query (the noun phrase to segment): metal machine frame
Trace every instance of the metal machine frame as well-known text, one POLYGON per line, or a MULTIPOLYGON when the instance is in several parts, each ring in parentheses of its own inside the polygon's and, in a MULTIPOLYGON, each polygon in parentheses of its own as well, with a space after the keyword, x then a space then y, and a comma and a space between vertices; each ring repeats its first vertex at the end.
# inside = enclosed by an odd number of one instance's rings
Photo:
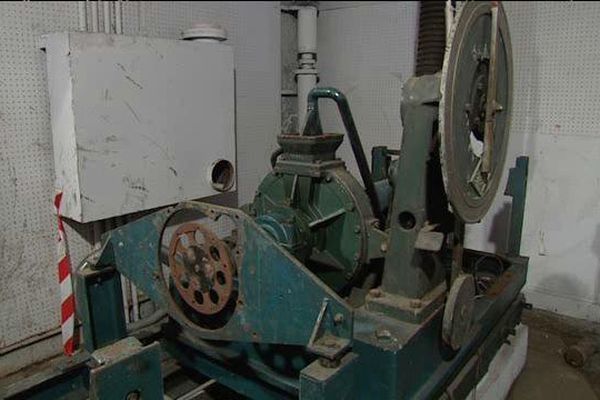
POLYGON ((505 17, 497 2, 475 2, 462 7, 465 14, 453 28, 453 39, 441 73, 413 77, 404 85, 401 111, 404 129, 401 151, 375 147, 370 171, 346 97, 335 88, 315 88, 309 93, 306 126, 301 134, 279 136, 280 150, 272 158, 273 170, 260 185, 253 203, 240 210, 194 201, 163 209, 113 230, 104 237, 101 249, 87 258, 75 273, 77 308, 83 331, 83 351, 45 374, 6 386, 3 394, 9 399, 22 398, 163 399, 160 353, 250 398, 352 399, 465 398, 483 376, 498 349, 514 332, 526 304, 521 290, 526 281, 528 258, 519 255, 527 184, 528 158, 519 157, 510 172, 505 194, 513 198, 506 254, 498 255, 463 248, 464 223, 479 221, 491 205, 504 163, 511 108, 511 73, 510 44, 505 17), (144 346, 127 331, 120 288, 121 274, 136 284, 170 318, 161 326, 157 341, 144 346), (164 263, 162 240, 166 230, 183 212, 214 220, 229 219, 234 226, 231 236, 221 241, 208 234, 201 240, 188 236, 193 245, 181 251, 178 238, 208 230, 197 224, 177 230, 164 263), (362 178, 362 187, 334 154, 344 136, 322 133, 318 103, 320 99, 333 100, 337 105, 362 178), (474 157, 464 145, 469 133, 482 138, 483 154, 474 157), (438 148, 442 166, 430 167, 438 148), (437 180, 430 175, 432 170, 445 175, 437 180), (431 199, 441 200, 432 212, 431 199), (163 265, 168 264, 171 274, 166 274, 163 265))
MULTIPOLYGON (((76 274, 76 288, 79 314, 83 327, 85 350, 51 379, 46 379, 24 390, 20 384, 8 389, 7 398, 59 398, 68 387, 68 393, 100 393, 108 386, 114 389, 111 398, 123 398, 132 393, 143 393, 143 399, 162 398, 161 385, 154 385, 160 364, 156 343, 143 347, 127 338, 120 291, 120 273, 132 280, 159 306, 165 308, 178 324, 166 324, 160 347, 185 366, 196 370, 243 394, 256 398, 299 397, 303 399, 323 398, 435 398, 446 395, 456 399, 465 396, 485 373, 488 363, 519 321, 524 299, 519 293, 526 279, 527 258, 519 256, 526 188, 527 158, 521 157, 511 170, 506 192, 513 199, 508 252, 504 257, 468 250, 464 251, 463 260, 491 257, 501 260, 504 272, 489 290, 475 301, 475 319, 467 339, 457 352, 440 339, 444 305, 435 284, 422 280, 420 267, 410 262, 420 250, 415 245, 420 230, 425 222, 422 216, 425 176, 423 172, 427 154, 419 149, 427 148, 439 98, 438 75, 410 79, 404 90, 403 113, 405 132, 399 167, 395 176, 396 184, 408 189, 394 195, 391 208, 391 219, 396 221, 401 210, 409 210, 415 214, 415 223, 408 229, 401 227, 379 238, 378 247, 385 255, 390 272, 384 272, 381 289, 370 290, 365 305, 353 308, 279 245, 247 214, 239 210, 194 202, 168 208, 116 229, 104 238, 102 250, 85 261, 76 274), (239 233, 238 274, 242 284, 238 299, 239 312, 219 331, 200 330, 184 316, 170 299, 160 269, 160 240, 165 224, 180 209, 196 209, 212 219, 224 214, 234 220, 239 233), (302 353, 306 364, 296 379, 277 373, 259 356, 253 344, 262 343, 302 353), (99 375, 99 371, 108 366, 115 368, 136 368, 136 379, 123 381, 120 374, 99 375)), ((338 101, 345 102, 344 96, 335 91, 338 101)))

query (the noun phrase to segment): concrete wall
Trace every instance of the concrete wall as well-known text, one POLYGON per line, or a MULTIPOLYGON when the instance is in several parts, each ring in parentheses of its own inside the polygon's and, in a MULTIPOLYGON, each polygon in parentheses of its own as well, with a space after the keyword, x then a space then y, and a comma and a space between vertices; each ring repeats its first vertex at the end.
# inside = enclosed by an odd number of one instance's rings
MULTIPOLYGON (((56 264, 56 221, 53 213, 54 173, 44 53, 39 49, 39 37, 44 33, 78 29, 77 2, 1 2, 0 8, 0 322, 0 375, 60 351, 58 282, 56 264)), ((215 21, 221 23, 229 32, 229 43, 233 46, 236 66, 236 120, 238 167, 238 190, 240 203, 249 201, 260 180, 269 168, 269 155, 275 147, 275 136, 280 130, 280 12, 278 2, 124 2, 124 34, 178 39, 183 30, 198 22, 215 21)), ((90 249, 91 226, 71 224, 67 232, 70 250, 76 265, 90 249)))
MULTIPOLYGON (((537 307, 576 317, 600 321, 600 172, 600 131, 597 119, 600 87, 600 78, 596 70, 600 49, 596 39, 600 33, 600 26, 596 22, 600 6, 591 2, 505 2, 512 39, 515 74, 513 119, 506 169, 513 165, 516 155, 530 156, 530 171, 522 253, 530 257, 530 269, 526 291, 528 299, 537 307)), ((320 85, 336 86, 347 94, 366 150, 379 143, 399 148, 402 132, 399 113, 401 85, 412 73, 419 4, 399 2, 320 2, 319 29, 319 53, 320 85)), ((501 251, 505 245, 507 210, 504 197, 500 192, 493 207, 483 223, 469 227, 467 243, 472 248, 501 251)), ((333 107, 323 107, 324 129, 341 132, 342 126, 333 107)), ((340 154, 346 160, 353 159, 346 143, 340 154)))

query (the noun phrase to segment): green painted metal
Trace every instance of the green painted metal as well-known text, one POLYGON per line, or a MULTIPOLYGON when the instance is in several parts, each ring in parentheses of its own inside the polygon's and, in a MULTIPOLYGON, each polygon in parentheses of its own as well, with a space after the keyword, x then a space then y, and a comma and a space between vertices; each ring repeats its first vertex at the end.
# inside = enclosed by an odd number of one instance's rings
POLYGON ((133 282, 158 305, 165 308, 179 323, 200 337, 207 339, 303 345, 308 343, 323 300, 328 298, 333 314, 341 314, 344 322, 327 321, 327 329, 331 334, 344 338, 350 338, 352 334, 352 310, 339 296, 307 269, 304 265, 275 242, 273 238, 250 217, 239 210, 202 203, 188 202, 177 207, 163 210, 111 231, 95 268, 102 269, 104 260, 113 261, 119 271, 133 282), (226 215, 236 222, 239 238, 238 246, 244 250, 238 257, 239 294, 235 312, 224 327, 212 330, 199 327, 186 316, 170 294, 160 266, 159 255, 161 234, 166 223, 175 211, 194 210, 215 218, 220 215, 226 215))
POLYGON ((89 360, 89 353, 81 352, 70 357, 62 356, 47 362, 44 369, 39 364, 35 373, 26 373, 29 371, 21 371, 9 376, 0 378, 0 398, 8 400, 43 400, 50 399, 73 400, 87 399, 89 395, 89 370, 87 364, 89 360))
POLYGON ((163 400, 163 382, 161 370, 161 360, 160 345, 156 342, 144 347, 137 339, 129 337, 92 353, 92 358, 97 361, 100 365, 90 370, 90 400, 126 399, 163 400))
POLYGON ((351 283, 367 260, 367 235, 368 221, 373 218, 368 208, 363 206, 369 203, 358 184, 344 167, 328 169, 323 178, 318 178, 280 173, 271 173, 264 178, 259 187, 251 208, 256 216, 256 221, 283 246, 324 282, 336 291, 342 290, 351 283), (295 192, 293 206, 289 203, 293 192, 295 192))
POLYGON ((410 78, 403 88, 403 100, 401 110, 404 128, 403 140, 399 162, 393 181, 395 190, 388 221, 390 232, 389 250, 386 258, 381 288, 386 292, 411 298, 421 298, 444 280, 444 272, 434 265, 432 271, 425 270, 422 253, 415 249, 415 243, 419 232, 427 220, 426 207, 426 174, 430 145, 434 131, 434 123, 437 117, 437 103, 439 99, 439 75, 427 75, 416 78, 410 78))
POLYGON ((507 253, 510 255, 516 255, 520 254, 521 241, 526 198, 528 167, 529 161, 528 157, 521 156, 517 158, 515 167, 511 168, 509 172, 509 176, 505 192, 505 195, 512 196, 512 202, 510 224, 510 228, 508 238, 507 253))
POLYGON ((369 235, 368 231, 378 223, 373 216, 378 214, 380 202, 387 203, 391 190, 389 185, 375 189, 353 119, 345 96, 334 88, 315 88, 309 96, 309 118, 303 134, 279 135, 278 140, 281 149, 275 162, 273 171, 264 178, 257 190, 253 203, 246 207, 260 225, 283 247, 291 253, 324 282, 337 292, 344 293, 361 278, 368 262, 373 258, 372 243, 379 235, 369 235), (322 134, 317 102, 320 98, 331 98, 337 103, 366 186, 366 190, 349 174, 342 161, 336 158, 335 152, 342 142, 343 134, 322 134))
POLYGON ((307 109, 307 119, 304 131, 302 134, 307 136, 322 135, 322 130, 319 112, 318 100, 322 98, 330 99, 336 102, 340 115, 348 136, 358 167, 364 185, 364 189, 369 199, 374 214, 379 220, 383 222, 383 216, 381 212, 373 181, 356 126, 347 100, 344 94, 332 87, 317 87, 309 91, 307 109))
MULTIPOLYGON (((289 382, 283 385, 279 383, 281 379, 277 370, 270 370, 264 367, 270 362, 263 360, 264 368, 255 367, 261 360, 262 353, 253 346, 246 343, 239 343, 221 344, 230 348, 232 354, 228 357, 210 358, 206 352, 198 352, 196 346, 190 347, 184 344, 186 340, 164 340, 163 347, 184 366, 217 380, 222 384, 243 395, 255 399, 291 399, 297 397, 298 390, 296 381, 297 375, 292 378, 287 378, 289 382)), ((280 357, 286 357, 279 351, 280 357)), ((215 346, 217 350, 222 346, 215 346)))
POLYGON ((391 159, 388 153, 388 148, 385 146, 377 146, 373 147, 371 152, 372 158, 371 164, 372 166, 372 177, 374 182, 380 181, 388 178, 388 171, 391 159))
POLYGON ((319 361, 315 361, 302 370, 300 377, 300 386, 299 397, 304 400, 331 399, 338 399, 343 400, 358 399, 356 384, 360 371, 357 367, 358 363, 358 356, 353 353, 349 353, 341 358, 339 367, 332 368, 324 365, 319 361))
POLYGON ((100 270, 92 270, 90 262, 84 261, 83 265, 78 268, 78 273, 74 274, 76 291, 75 290, 77 315, 83 326, 83 347, 89 352, 110 344, 125 337, 127 333, 123 311, 120 275, 112 265, 100 270))

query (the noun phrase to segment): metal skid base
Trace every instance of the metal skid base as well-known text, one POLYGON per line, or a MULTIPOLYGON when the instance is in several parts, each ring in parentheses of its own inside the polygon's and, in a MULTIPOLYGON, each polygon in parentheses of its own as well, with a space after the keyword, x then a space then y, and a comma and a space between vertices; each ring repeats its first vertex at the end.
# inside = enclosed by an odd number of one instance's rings
MULTIPOLYGON (((440 337, 442 316, 441 309, 423 324, 410 324, 359 309, 355 322, 353 347, 336 366, 325 365, 318 359, 294 346, 277 346, 269 348, 253 343, 220 343, 198 340, 177 330, 173 324, 165 324, 159 339, 162 351, 184 366, 209 377, 245 396, 262 399, 300 398, 305 399, 334 399, 465 398, 487 371, 488 366, 500 347, 510 338, 519 322, 524 301, 519 292, 526 276, 527 258, 511 258, 512 265, 497 283, 497 287, 477 300, 476 313, 477 317, 470 340, 460 351, 454 352, 446 347, 440 337)), ((64 361, 28 380, 22 380, 3 387, 5 399, 30 399, 76 398, 121 399, 124 393, 144 393, 144 399, 163 399, 160 375, 161 358, 158 352, 158 343, 142 346, 134 338, 126 338, 91 354, 83 352, 73 359, 64 361), (122 380, 127 373, 130 379, 122 380)))

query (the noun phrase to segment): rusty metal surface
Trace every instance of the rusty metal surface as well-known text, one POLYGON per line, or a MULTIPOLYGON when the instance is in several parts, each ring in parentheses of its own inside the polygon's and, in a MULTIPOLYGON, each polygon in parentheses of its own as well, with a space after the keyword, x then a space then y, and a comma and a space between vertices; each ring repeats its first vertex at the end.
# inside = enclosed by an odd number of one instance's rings
POLYGON ((499 295, 503 292, 505 288, 513 279, 513 275, 514 275, 512 271, 507 271, 498 278, 495 282, 488 290, 486 294, 489 297, 495 297, 499 295))
POLYGON ((177 290, 186 303, 199 313, 205 315, 212 315, 222 311, 229 301, 233 291, 233 278, 235 271, 235 265, 224 242, 218 238, 216 234, 206 227, 197 223, 188 223, 179 227, 175 233, 169 247, 169 266, 172 278, 177 290))
POLYGON ((312 332, 312 322, 317 319, 324 297, 329 299, 332 315, 341 314, 344 320, 338 325, 328 323, 328 328, 333 335, 346 338, 351 336, 353 320, 352 310, 341 298, 314 275, 309 270, 274 241, 250 216, 239 210, 198 202, 186 202, 174 207, 160 211, 113 230, 105 240, 101 255, 97 261, 96 268, 113 265, 124 275, 135 282, 140 289, 161 307, 165 308, 173 319, 186 330, 203 339, 307 345, 312 332), (180 212, 198 212, 211 219, 230 218, 236 226, 236 247, 230 254, 235 260, 237 276, 237 300, 234 305, 234 310, 222 325, 206 327, 198 324, 200 317, 205 319, 212 316, 199 314, 199 318, 192 319, 176 300, 163 273, 160 261, 161 237, 166 225, 174 215, 180 212))

